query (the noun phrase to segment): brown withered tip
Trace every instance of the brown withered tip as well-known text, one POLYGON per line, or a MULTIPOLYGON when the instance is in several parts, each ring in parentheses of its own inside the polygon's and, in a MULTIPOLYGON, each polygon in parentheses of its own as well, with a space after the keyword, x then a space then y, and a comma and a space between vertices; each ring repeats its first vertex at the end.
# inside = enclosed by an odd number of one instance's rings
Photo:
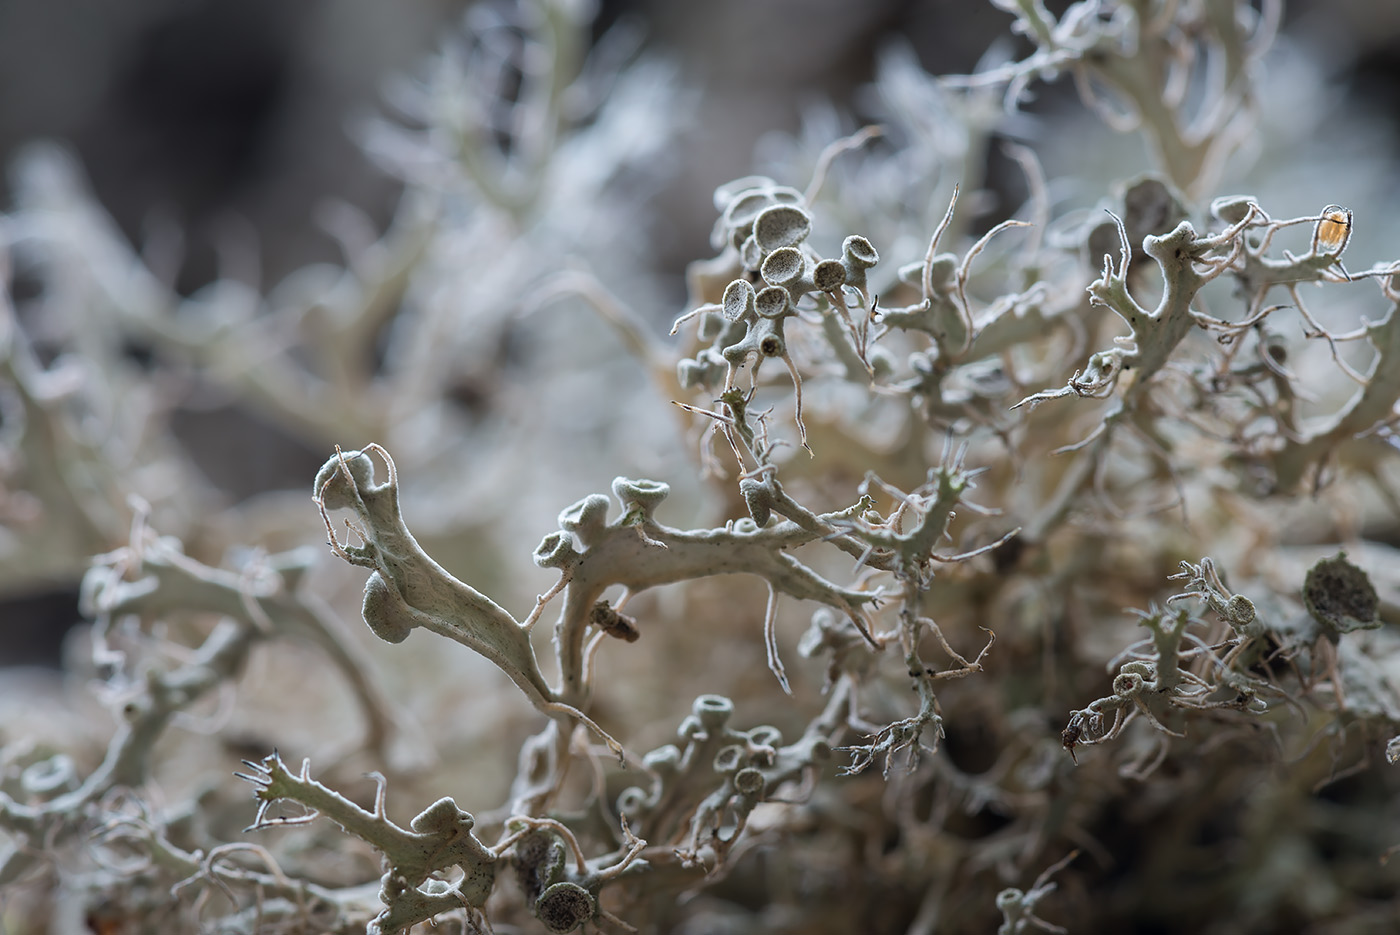
POLYGON ((1082 735, 1081 729, 1076 725, 1070 725, 1063 730, 1061 735, 1064 748, 1069 752, 1076 765, 1077 765, 1077 757, 1075 753, 1075 746, 1080 742, 1082 735))
POLYGON ((611 636, 629 642, 636 642, 640 636, 640 631, 634 618, 620 613, 612 608, 607 600, 599 600, 591 609, 589 623, 611 636))

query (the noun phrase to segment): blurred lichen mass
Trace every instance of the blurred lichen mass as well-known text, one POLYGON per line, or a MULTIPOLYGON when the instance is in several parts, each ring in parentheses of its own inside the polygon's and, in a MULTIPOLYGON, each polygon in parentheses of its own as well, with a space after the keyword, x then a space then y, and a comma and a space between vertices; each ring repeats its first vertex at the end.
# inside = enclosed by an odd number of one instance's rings
MULTIPOLYGON (((348 199, 306 209, 337 254, 289 261, 273 212, 190 232, 158 208, 137 230, 69 148, 36 142, 15 155, 0 235, 0 590, 10 647, 0 677, 0 930, 11 935, 510 932, 783 933, 1388 933, 1400 924, 1400 621, 1400 279, 1393 140, 1283 25, 1282 0, 1003 0, 927 14, 926 29, 987 44, 950 75, 835 3, 676 5, 652 25, 694 33, 688 46, 648 41, 638 20, 578 0, 481 0, 345 127, 398 194, 383 216, 348 199), (834 76, 853 67, 842 29, 869 45, 867 82, 847 94, 834 76), (711 154, 730 176, 705 200, 690 185, 711 154), (786 62, 791 87, 762 77, 786 62)), ((193 54, 177 28, 158 37, 161 55, 193 54)))

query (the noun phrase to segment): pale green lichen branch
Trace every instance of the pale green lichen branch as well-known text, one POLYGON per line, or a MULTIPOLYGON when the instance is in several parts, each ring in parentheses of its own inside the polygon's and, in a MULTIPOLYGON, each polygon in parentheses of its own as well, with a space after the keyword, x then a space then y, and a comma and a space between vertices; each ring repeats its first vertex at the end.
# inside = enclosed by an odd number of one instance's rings
POLYGON ((244 761, 250 772, 236 775, 254 785, 260 805, 250 831, 309 822, 318 817, 327 817, 383 854, 386 868, 381 881, 380 898, 385 908, 376 919, 374 931, 394 935, 443 911, 464 906, 480 909, 492 891, 501 859, 473 835, 474 816, 456 806, 452 798, 442 798, 425 809, 404 829, 393 822, 384 811, 384 778, 375 774, 378 787, 373 809, 368 811, 309 776, 309 761, 304 760, 299 773, 291 772, 276 752, 258 762, 244 761), (309 811, 291 818, 270 815, 272 807, 282 801, 295 802, 309 811), (461 879, 450 885, 435 875, 454 867, 462 871, 461 879))
POLYGON ((332 548, 345 561, 374 570, 366 584, 363 609, 366 622, 378 637, 392 643, 402 642, 416 628, 425 628, 467 646, 496 664, 539 708, 556 700, 540 670, 527 632, 509 613, 480 592, 451 575, 424 552, 403 521, 398 502, 398 478, 392 459, 382 447, 370 444, 363 451, 339 452, 318 471, 313 496, 326 524, 332 548), (330 521, 329 511, 349 508, 360 522, 350 528, 364 541, 360 546, 339 543, 330 521), (370 451, 385 461, 388 477, 382 482, 376 482, 370 451))
POLYGON ((529 630, 488 597, 451 575, 424 551, 408 529, 399 510, 397 473, 389 453, 377 445, 368 445, 363 451, 339 452, 318 471, 313 495, 327 528, 332 549, 347 562, 374 569, 366 583, 362 611, 366 623, 379 638, 396 644, 420 627, 453 640, 484 656, 508 676, 537 709, 553 717, 576 720, 600 736, 621 759, 622 746, 579 710, 559 698, 541 673, 529 636, 529 630), (329 517, 329 510, 352 509, 360 523, 346 523, 362 541, 360 546, 339 543, 329 517), (388 477, 376 483, 370 451, 384 459, 388 477))
POLYGON ((663 483, 617 478, 612 487, 625 512, 609 523, 607 497, 595 493, 560 513, 560 530, 545 537, 534 554, 540 567, 556 568, 568 576, 553 638, 562 676, 558 698, 579 707, 586 702, 591 687, 585 682, 584 648, 594 607, 609 587, 622 586, 632 594, 660 585, 723 574, 749 574, 764 578, 777 593, 829 605, 864 624, 864 608, 877 603, 879 594, 836 586, 785 551, 840 531, 835 522, 840 514, 817 517, 817 529, 808 529, 788 519, 759 528, 747 520, 711 530, 680 530, 657 523, 653 513, 670 489, 663 483))
POLYGON ((1061 740, 1073 756, 1076 745, 1091 745, 1116 739, 1137 714, 1143 716, 1158 730, 1169 737, 1184 737, 1183 713, 1194 711, 1230 709, 1259 714, 1269 709, 1261 694, 1289 700, 1277 686, 1249 672, 1252 655, 1266 633, 1250 599, 1230 592, 1224 585, 1212 559, 1206 556, 1199 564, 1182 561, 1182 571, 1168 580, 1186 580, 1186 589, 1167 598, 1169 604, 1192 596, 1206 603, 1236 634, 1235 638, 1213 646, 1187 630, 1190 625, 1201 623, 1184 605, 1172 611, 1154 605, 1145 611, 1134 611, 1151 636, 1133 644, 1108 662, 1110 670, 1117 667, 1110 696, 1095 700, 1084 709, 1073 711, 1061 740))

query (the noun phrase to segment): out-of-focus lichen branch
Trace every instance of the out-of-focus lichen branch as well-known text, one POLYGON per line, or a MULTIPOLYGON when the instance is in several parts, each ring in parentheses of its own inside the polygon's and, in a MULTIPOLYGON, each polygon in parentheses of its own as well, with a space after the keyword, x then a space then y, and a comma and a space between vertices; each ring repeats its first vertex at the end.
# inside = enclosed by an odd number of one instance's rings
POLYGON ((1189 29, 1175 17, 1132 3, 1105 5, 1092 0, 1073 3, 1057 18, 1038 0, 993 0, 994 4, 1016 16, 1015 30, 1027 36, 1037 47, 1027 58, 965 77, 944 78, 952 86, 1007 86, 1006 101, 1010 110, 1025 96, 1032 80, 1052 80, 1066 70, 1074 79, 1082 100, 1109 126, 1121 132, 1139 130, 1147 137, 1165 172, 1184 190, 1198 193, 1217 177, 1226 157, 1244 140, 1256 102, 1248 77, 1269 45, 1281 16, 1281 2, 1266 0, 1261 9, 1233 3, 1202 3, 1189 6, 1189 29), (1205 70, 1212 85, 1207 91, 1189 94, 1194 70, 1205 70))
MULTIPOLYGON (((112 790, 141 788, 149 781, 155 745, 175 717, 218 686, 236 677, 244 668, 250 648, 263 637, 258 627, 245 619, 229 617, 221 621, 182 665, 163 671, 153 667, 137 677, 120 698, 120 724, 110 740, 103 762, 75 787, 33 804, 18 802, 0 791, 0 826, 35 844, 42 840, 51 848, 59 840, 81 831, 93 806, 112 790)), ((11 882, 43 858, 43 850, 20 845, 10 850, 0 865, 0 884, 11 882)))
POLYGON ((1307 469, 1337 455, 1340 449, 1362 445, 1378 445, 1379 440, 1362 438, 1378 428, 1393 423, 1396 418, 1396 405, 1400 397, 1400 293, 1393 284, 1386 284, 1387 296, 1393 304, 1379 321, 1364 323, 1361 334, 1375 350, 1375 355, 1364 377, 1364 384, 1340 411, 1301 436, 1285 439, 1282 448, 1271 458, 1277 490, 1286 491, 1296 488, 1307 469))
POLYGON ((177 539, 157 536, 138 520, 130 545, 101 557, 83 580, 83 603, 90 614, 109 620, 133 613, 151 621, 182 613, 210 613, 236 619, 261 641, 278 635, 309 641, 325 652, 353 690, 366 722, 365 747, 384 757, 398 719, 391 705, 371 676, 372 663, 356 643, 341 633, 341 625, 318 598, 300 591, 300 578, 314 561, 314 553, 306 548, 256 561, 242 572, 207 567, 183 554, 177 539))

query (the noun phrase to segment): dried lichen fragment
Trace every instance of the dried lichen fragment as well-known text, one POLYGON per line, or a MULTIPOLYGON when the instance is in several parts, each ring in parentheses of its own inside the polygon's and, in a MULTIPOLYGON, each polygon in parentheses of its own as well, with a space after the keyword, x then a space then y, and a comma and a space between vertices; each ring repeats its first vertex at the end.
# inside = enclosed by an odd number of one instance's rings
POLYGON ((1303 592, 1305 604, 1310 614, 1323 626, 1329 638, 1334 642, 1342 634, 1360 629, 1374 629, 1382 624, 1378 618, 1379 600, 1376 592, 1365 572, 1348 561, 1343 551, 1336 556, 1320 561, 1310 569, 1306 577, 1303 592))

